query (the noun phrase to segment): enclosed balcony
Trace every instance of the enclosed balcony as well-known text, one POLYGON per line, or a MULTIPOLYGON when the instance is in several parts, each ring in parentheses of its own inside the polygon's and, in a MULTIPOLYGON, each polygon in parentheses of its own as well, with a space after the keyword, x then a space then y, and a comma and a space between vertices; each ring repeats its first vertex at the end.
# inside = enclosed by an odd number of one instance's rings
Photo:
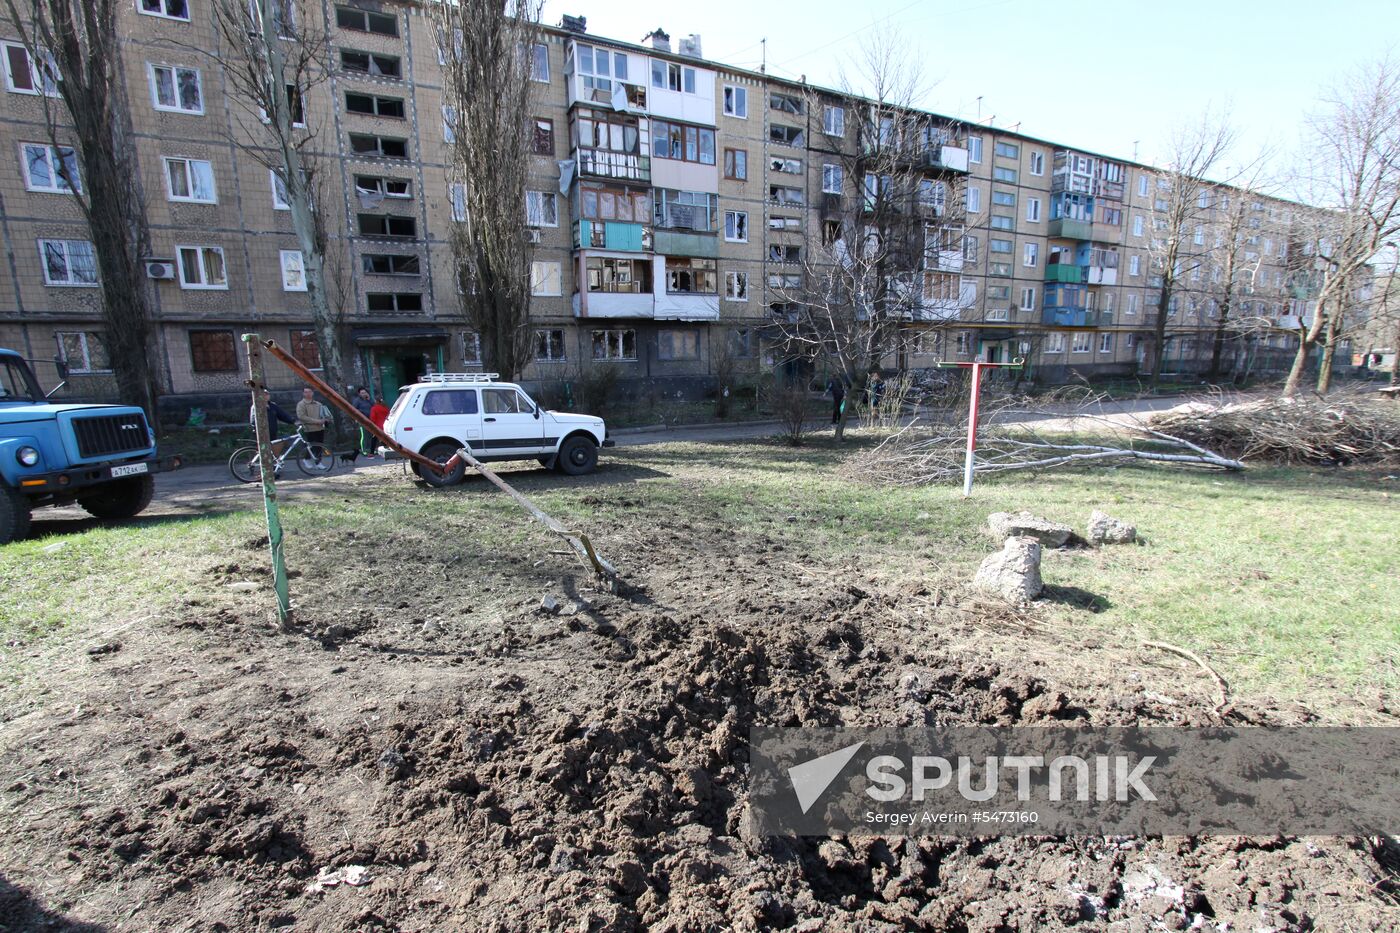
POLYGON ((1088 308, 1088 290, 1081 285, 1069 284, 1046 285, 1041 317, 1041 323, 1045 325, 1068 327, 1085 327, 1094 326, 1096 313, 1088 308))
POLYGON ((579 177, 592 178, 600 178, 647 183, 651 181, 651 161, 649 156, 601 149, 585 148, 577 148, 572 152, 579 177))
POLYGON ((926 165, 933 168, 938 168, 961 172, 967 172, 969 168, 969 149, 947 145, 935 145, 926 150, 925 155, 926 165))
POLYGON ((1083 271, 1079 266, 1066 263, 1048 263, 1045 268, 1044 282, 1052 283, 1081 284, 1084 280, 1083 271))
POLYGON ((577 222, 574 231, 574 249, 602 249, 627 252, 651 252, 653 248, 653 232, 651 227, 643 224, 584 219, 577 222))
POLYGON ((1092 223, 1087 220, 1082 220, 1065 217, 1050 221, 1047 232, 1050 238, 1061 238, 1081 240, 1088 240, 1092 238, 1092 223))

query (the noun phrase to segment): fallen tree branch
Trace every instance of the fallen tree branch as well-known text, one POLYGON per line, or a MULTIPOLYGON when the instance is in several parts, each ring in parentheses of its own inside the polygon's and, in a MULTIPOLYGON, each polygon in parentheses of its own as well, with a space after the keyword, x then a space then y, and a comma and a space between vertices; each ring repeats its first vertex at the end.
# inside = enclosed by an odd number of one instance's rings
POLYGON ((1216 714, 1221 714, 1229 704, 1229 688, 1227 682, 1213 667, 1208 664, 1197 654, 1187 649, 1164 642, 1146 641, 1143 646, 1174 654, 1192 661, 1213 679, 1219 692, 1219 700, 1215 708, 1216 714))

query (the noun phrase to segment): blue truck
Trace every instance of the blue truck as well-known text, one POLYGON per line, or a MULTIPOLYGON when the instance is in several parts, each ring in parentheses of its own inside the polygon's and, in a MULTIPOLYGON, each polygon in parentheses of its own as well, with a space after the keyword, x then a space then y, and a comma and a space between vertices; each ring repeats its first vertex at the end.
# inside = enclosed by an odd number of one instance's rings
POLYGON ((76 503, 99 519, 118 520, 135 516, 148 506, 154 493, 154 473, 179 468, 180 457, 157 458, 155 437, 141 408, 115 405, 49 403, 27 361, 17 352, 0 348, 0 545, 23 538, 29 531, 31 511, 37 507, 76 503))

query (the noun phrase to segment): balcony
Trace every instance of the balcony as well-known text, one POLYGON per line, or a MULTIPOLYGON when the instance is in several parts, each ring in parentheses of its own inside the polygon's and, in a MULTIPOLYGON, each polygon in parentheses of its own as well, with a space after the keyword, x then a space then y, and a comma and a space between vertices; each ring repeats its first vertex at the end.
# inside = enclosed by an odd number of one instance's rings
POLYGON ((1096 312, 1080 307, 1048 307, 1042 308, 1041 321, 1042 325, 1061 327, 1091 327, 1096 326, 1096 312))
POLYGON ((1092 285, 1116 285, 1118 281, 1118 268, 1091 265, 1084 268, 1086 273, 1085 282, 1092 285))
POLYGON ((1083 280, 1083 270, 1079 266, 1061 263, 1048 263, 1045 269, 1044 282, 1051 283, 1081 284, 1083 280))
POLYGON ((667 256, 679 256, 703 258, 718 258, 718 239, 716 235, 675 230, 659 229, 655 233, 655 253, 667 256))
POLYGON ((591 177, 651 183, 651 157, 607 150, 587 148, 575 148, 573 153, 578 175, 582 177, 591 177))
POLYGON ((651 227, 642 224, 584 219, 577 222, 574 229, 574 249, 603 249, 628 252, 651 252, 653 236, 651 227))
POLYGON ((654 320, 693 321, 717 321, 719 317, 719 295, 692 294, 663 292, 655 296, 655 304, 653 314, 654 320))
POLYGON ((1090 221, 1067 218, 1060 218, 1050 221, 1048 229, 1048 236, 1052 238, 1060 238, 1080 240, 1090 240, 1092 236, 1092 225, 1090 221))
POLYGON ((969 153, 967 149, 948 145, 931 146, 925 153, 926 164, 930 167, 962 172, 967 172, 969 168, 969 153))
POLYGON ((569 102, 570 106, 576 103, 600 105, 634 113, 645 113, 647 109, 647 86, 632 84, 612 79, 610 90, 586 86, 587 76, 576 76, 577 88, 571 80, 569 87, 571 92, 569 102))
POLYGON ((584 318, 617 319, 649 319, 653 317, 655 306, 655 297, 651 291, 640 292, 600 291, 583 294, 575 292, 572 297, 573 309, 576 317, 584 318))

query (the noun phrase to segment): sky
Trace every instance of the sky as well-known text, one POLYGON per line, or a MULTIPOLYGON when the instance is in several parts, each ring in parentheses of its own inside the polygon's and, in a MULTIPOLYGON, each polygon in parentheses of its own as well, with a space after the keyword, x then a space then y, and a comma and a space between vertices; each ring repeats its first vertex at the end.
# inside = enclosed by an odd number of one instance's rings
POLYGON ((659 26, 671 35, 673 49, 681 36, 700 34, 704 58, 756 69, 766 51, 769 73, 827 86, 842 87, 842 72, 854 76, 861 47, 883 30, 910 44, 929 87, 925 108, 970 121, 984 121, 1059 143, 1150 163, 1162 152, 1172 128, 1195 121, 1204 110, 1227 113, 1240 138, 1233 157, 1247 163, 1267 148, 1281 164, 1289 162, 1302 147, 1301 126, 1329 86, 1356 64, 1400 51, 1400 0, 1100 0, 1085 2, 1038 0, 708 0, 676 4, 626 0, 545 0, 543 22, 555 26, 563 14, 587 16, 589 33, 634 42, 659 26))

